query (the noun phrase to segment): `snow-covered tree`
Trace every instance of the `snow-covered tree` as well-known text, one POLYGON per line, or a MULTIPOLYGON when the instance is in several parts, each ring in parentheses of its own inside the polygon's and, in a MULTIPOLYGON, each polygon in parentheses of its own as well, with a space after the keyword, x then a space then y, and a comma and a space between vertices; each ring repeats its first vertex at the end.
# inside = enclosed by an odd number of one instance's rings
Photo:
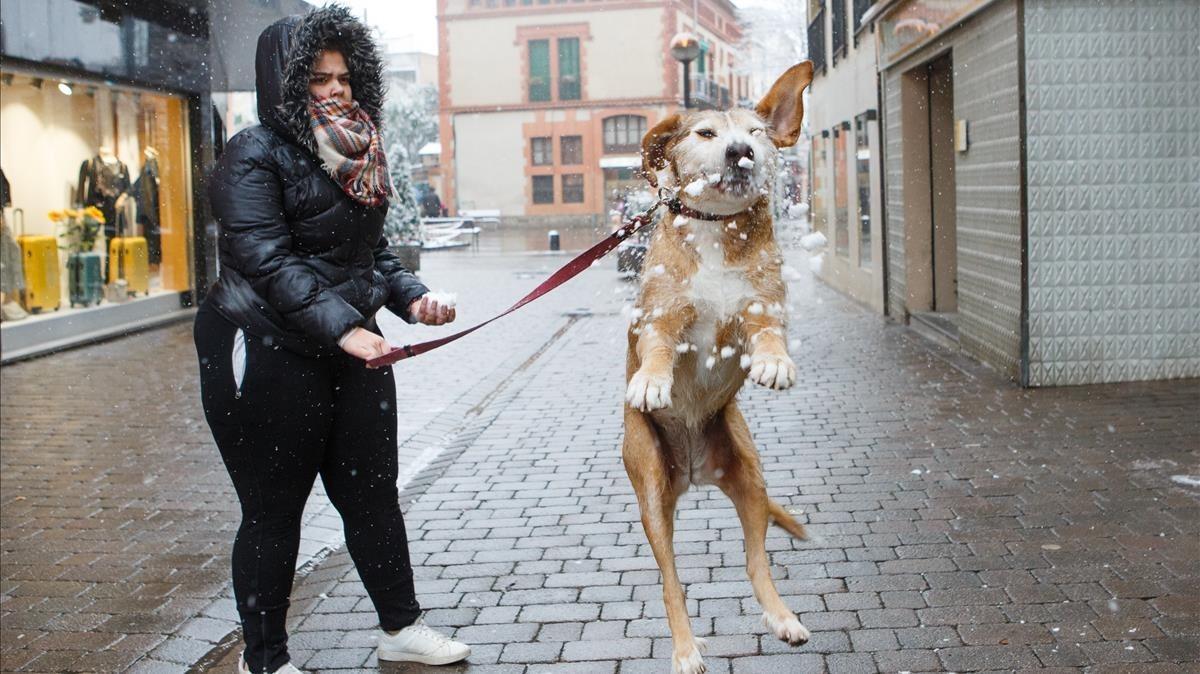
POLYGON ((755 0, 741 4, 737 12, 744 28, 743 37, 740 45, 743 56, 737 69, 740 74, 748 74, 751 79, 752 98, 765 94, 770 85, 788 68, 808 58, 807 35, 807 0, 755 0))
POLYGON ((420 223, 420 214, 409 176, 410 170, 407 151, 403 144, 394 141, 387 149, 387 161, 393 185, 396 191, 391 200, 384 224, 384 233, 390 245, 396 245, 416 243, 421 242, 420 223))
POLYGON ((438 108, 438 94, 435 87, 428 85, 422 86, 410 85, 394 87, 389 91, 385 105, 384 129, 389 145, 402 144, 408 157, 417 157, 420 148, 427 143, 438 140, 437 112, 438 108))

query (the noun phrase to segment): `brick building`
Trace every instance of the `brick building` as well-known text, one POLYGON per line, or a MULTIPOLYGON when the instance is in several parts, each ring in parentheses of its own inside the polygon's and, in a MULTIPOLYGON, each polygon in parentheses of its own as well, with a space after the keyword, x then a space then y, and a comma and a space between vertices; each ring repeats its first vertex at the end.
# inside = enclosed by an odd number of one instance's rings
POLYGON ((633 174, 640 165, 639 146, 644 131, 680 106, 682 95, 682 67, 669 56, 669 41, 678 31, 694 31, 701 39, 702 55, 693 66, 693 103, 699 106, 727 106, 748 95, 748 77, 735 75, 735 44, 741 36, 731 1, 720 0, 598 0, 551 3, 547 0, 438 0, 441 169, 444 175, 443 199, 450 210, 499 209, 505 221, 548 225, 601 222, 612 205, 614 195, 643 182, 633 174))

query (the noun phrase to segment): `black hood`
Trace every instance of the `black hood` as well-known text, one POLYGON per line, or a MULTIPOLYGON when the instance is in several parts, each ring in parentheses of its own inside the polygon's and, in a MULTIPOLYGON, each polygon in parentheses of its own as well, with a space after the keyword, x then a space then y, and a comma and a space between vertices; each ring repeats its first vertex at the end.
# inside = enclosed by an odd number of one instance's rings
POLYGON ((368 28, 342 6, 332 5, 313 11, 306 15, 285 17, 263 31, 258 40, 256 60, 256 85, 259 122, 316 155, 316 143, 309 124, 308 105, 308 85, 310 71, 318 53, 326 49, 341 51, 347 65, 353 97, 378 127, 382 128, 382 112, 385 89, 383 77, 383 62, 368 28))

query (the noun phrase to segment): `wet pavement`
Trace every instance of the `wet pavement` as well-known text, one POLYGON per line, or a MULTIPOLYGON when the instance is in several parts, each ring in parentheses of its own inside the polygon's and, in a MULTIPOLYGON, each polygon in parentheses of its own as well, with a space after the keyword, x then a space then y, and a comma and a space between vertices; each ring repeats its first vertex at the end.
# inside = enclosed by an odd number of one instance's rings
MULTIPOLYGON (((729 501, 714 489, 694 490, 680 502, 675 548, 696 634, 707 637, 710 673, 1054 670, 1186 672, 1200 668, 1200 381, 1024 390, 867 312, 804 275, 790 284, 798 386, 784 394, 746 388, 741 398, 763 458, 768 490, 806 521, 814 540, 800 543, 773 529, 767 542, 779 591, 814 634, 810 644, 793 649, 766 635, 743 568, 741 530, 729 501)), ((455 668, 387 667, 391 671, 501 674, 668 672, 670 652, 659 579, 619 457, 625 326, 617 310, 629 291, 607 262, 558 292, 461 343, 401 365, 400 385, 421 391, 401 421, 401 456, 412 468, 402 495, 425 619, 474 645, 470 664, 455 668)), ((236 522, 236 503, 199 412, 190 335, 182 325, 3 369, 0 522, 3 545, 0 654, 3 671, 181 671, 190 665, 230 672, 236 646, 213 649, 229 632, 228 548, 236 522)), ((307 672, 373 670, 373 612, 344 550, 317 550, 293 596, 293 660, 307 672)), ((436 288, 459 291, 463 326, 521 294, 562 258, 494 255, 485 250, 426 256, 426 276, 436 288)), ((313 527, 331 529, 326 512, 312 517, 313 527)))

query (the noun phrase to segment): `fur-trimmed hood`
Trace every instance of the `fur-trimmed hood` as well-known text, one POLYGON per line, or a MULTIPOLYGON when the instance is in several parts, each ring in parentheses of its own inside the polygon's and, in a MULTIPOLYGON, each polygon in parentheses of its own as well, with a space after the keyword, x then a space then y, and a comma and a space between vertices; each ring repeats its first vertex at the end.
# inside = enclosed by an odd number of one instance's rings
POLYGON ((308 88, 310 72, 318 53, 326 48, 341 51, 347 65, 353 97, 371 118, 377 128, 381 128, 385 86, 383 76, 384 64, 368 28, 345 7, 334 4, 312 11, 306 15, 285 17, 264 30, 258 39, 256 59, 256 85, 259 120, 262 124, 316 155, 317 147, 310 126, 308 108, 308 88))

